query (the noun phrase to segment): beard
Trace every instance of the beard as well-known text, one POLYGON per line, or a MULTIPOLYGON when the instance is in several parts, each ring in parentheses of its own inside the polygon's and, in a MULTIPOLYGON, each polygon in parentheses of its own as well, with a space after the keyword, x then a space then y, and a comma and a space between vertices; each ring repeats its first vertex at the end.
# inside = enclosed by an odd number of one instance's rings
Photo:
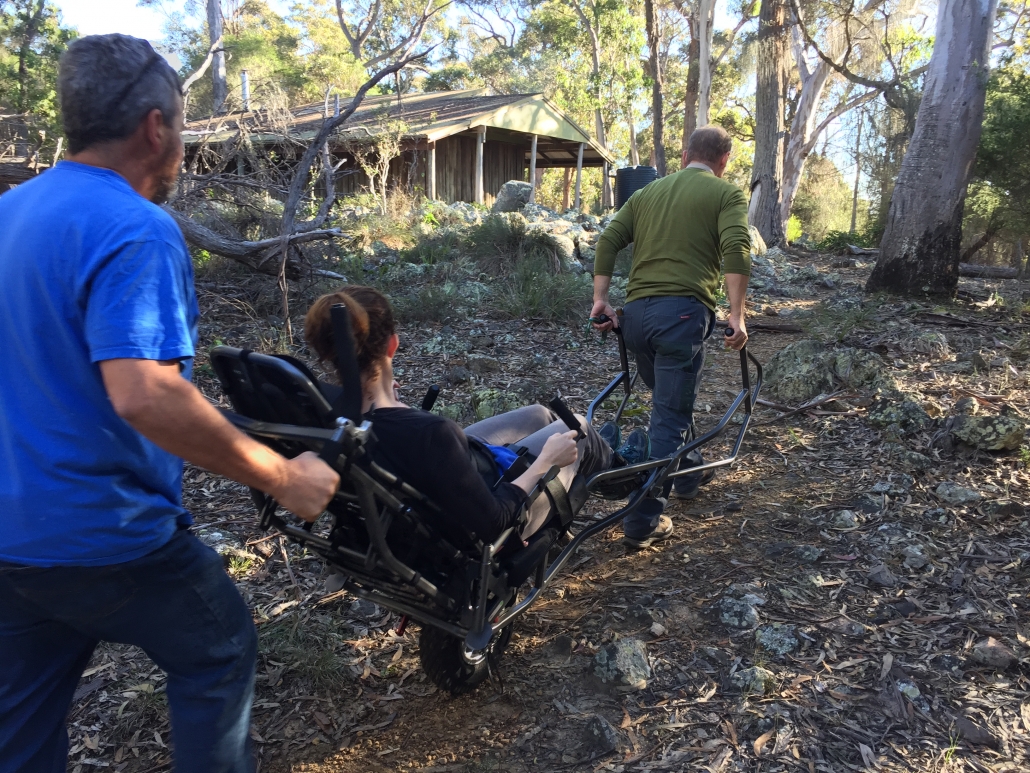
POLYGON ((162 175, 157 181, 155 190, 153 194, 150 198, 150 202, 160 205, 165 203, 173 196, 176 191, 178 172, 177 168, 173 174, 167 175, 162 175))
POLYGON ((163 156, 159 165, 160 172, 157 178, 154 192, 149 200, 158 205, 166 203, 176 192, 176 186, 182 163, 182 157, 179 144, 174 144, 163 156))

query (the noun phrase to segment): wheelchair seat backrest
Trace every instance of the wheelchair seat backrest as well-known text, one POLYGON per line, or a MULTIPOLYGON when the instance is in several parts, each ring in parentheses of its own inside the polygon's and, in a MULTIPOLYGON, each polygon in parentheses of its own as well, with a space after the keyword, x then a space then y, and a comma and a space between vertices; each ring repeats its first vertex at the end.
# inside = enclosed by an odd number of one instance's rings
POLYGON ((320 387, 315 377, 303 364, 292 358, 278 357, 226 346, 217 346, 210 353, 211 364, 235 412, 248 418, 266 422, 302 426, 332 428, 337 414, 320 387))
MULTIPOLYGON (((332 429, 339 414, 336 407, 341 401, 330 402, 326 395, 341 392, 339 387, 327 391, 303 363, 292 358, 272 356, 220 345, 210 351, 210 361, 234 412, 249 419, 266 423, 332 429)), ((390 515, 383 512, 365 513, 356 501, 352 479, 345 475, 340 487, 344 495, 330 504, 328 509, 335 517, 331 540, 363 553, 371 548, 366 518, 381 518, 388 544, 393 552, 422 573, 442 577, 446 572, 443 567, 463 566, 464 559, 440 532, 430 504, 413 489, 403 490, 404 484, 374 464, 364 467, 405 509, 390 515)), ((262 440, 287 457, 292 457, 311 446, 284 438, 278 439, 273 435, 263 435, 262 440)), ((384 578, 393 577, 389 570, 382 572, 384 578)))

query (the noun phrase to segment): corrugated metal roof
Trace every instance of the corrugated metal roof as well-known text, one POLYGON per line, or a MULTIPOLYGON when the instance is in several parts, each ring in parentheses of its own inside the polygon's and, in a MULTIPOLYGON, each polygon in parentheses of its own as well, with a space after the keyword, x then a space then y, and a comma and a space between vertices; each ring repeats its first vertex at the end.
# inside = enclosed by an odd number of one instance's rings
MULTIPOLYGON (((494 95, 485 89, 471 90, 367 97, 336 135, 340 140, 351 141, 375 135, 384 121, 403 121, 407 126, 409 139, 434 141, 483 126, 505 131, 550 138, 567 143, 588 143, 584 155, 613 162, 612 158, 574 121, 541 94, 494 95)), ((260 109, 191 121, 186 126, 182 136, 187 145, 228 140, 237 135, 242 126, 250 135, 250 141, 261 144, 280 142, 287 131, 291 139, 302 142, 313 138, 328 115, 332 117, 333 107, 320 102, 292 108, 287 115, 260 109)), ((345 109, 350 100, 341 99, 341 109, 345 109)))

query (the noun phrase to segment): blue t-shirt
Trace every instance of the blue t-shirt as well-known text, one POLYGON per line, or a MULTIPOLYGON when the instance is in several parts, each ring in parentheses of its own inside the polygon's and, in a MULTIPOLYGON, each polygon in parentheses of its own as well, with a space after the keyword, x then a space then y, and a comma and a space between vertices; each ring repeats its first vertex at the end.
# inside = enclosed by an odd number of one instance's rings
POLYGON ((115 413, 102 381, 99 361, 123 358, 182 361, 184 378, 191 378, 198 315, 190 257, 178 226, 165 211, 137 194, 123 177, 112 171, 66 161, 0 197, 0 561, 34 565, 105 565, 129 561, 159 548, 169 540, 178 525, 192 520, 182 504, 182 461, 151 443, 115 413))

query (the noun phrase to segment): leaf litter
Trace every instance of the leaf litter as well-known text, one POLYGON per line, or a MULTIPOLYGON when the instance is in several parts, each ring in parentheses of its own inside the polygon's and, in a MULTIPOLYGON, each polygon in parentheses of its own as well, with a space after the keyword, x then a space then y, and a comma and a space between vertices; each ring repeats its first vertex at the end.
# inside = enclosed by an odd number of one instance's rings
MULTIPOLYGON (((944 308, 866 297, 859 292, 869 267, 838 270, 836 289, 813 284, 803 293, 754 299, 806 332, 754 332, 750 348, 764 363, 790 342, 812 337, 877 353, 905 393, 918 399, 935 421, 924 429, 873 428, 864 417, 873 397, 848 388, 803 406, 760 406, 740 459, 691 501, 669 504, 677 530, 671 540, 639 553, 626 552, 617 529, 595 538, 519 625, 496 678, 469 696, 454 699, 429 684, 418 666, 416 625, 398 635, 396 616, 344 592, 326 593, 322 561, 259 530, 246 489, 193 468, 185 473, 185 494, 200 536, 218 549, 254 615, 261 641, 251 735, 262 771, 780 771, 1018 771, 1030 765, 1030 694, 1027 673, 1030 543, 1027 453, 991 454, 954 443, 947 431, 948 414, 962 398, 972 397, 983 412, 1026 414, 1030 322, 1018 282, 962 280, 961 300, 944 308), (645 641, 653 676, 643 691, 613 694, 593 676, 593 655, 625 636, 645 641), (708 612, 720 598, 749 598, 764 600, 754 608, 761 627, 790 632, 783 645, 766 650, 755 630, 729 627, 708 612), (593 750, 582 730, 596 717, 604 718, 618 738, 613 749, 593 750), (977 504, 949 505, 934 493, 946 481, 981 494, 977 504), (763 692, 741 690, 733 676, 752 668, 771 674, 763 692)), ((486 316, 403 328, 398 377, 408 402, 417 405, 430 383, 443 384, 442 408, 461 421, 474 421, 476 392, 491 389, 523 402, 560 394, 580 412, 618 368, 616 350, 585 329, 532 320, 498 322, 486 316)), ((77 773, 98 767, 140 773, 172 767, 165 677, 138 649, 108 644, 99 646, 76 692, 69 720, 69 769, 77 773)), ((201 284, 203 349, 216 343, 280 349, 274 303, 256 283, 201 284)), ((738 357, 712 346, 697 416, 702 428, 719 416, 739 389, 738 357)), ((196 380, 212 400, 223 400, 202 356, 196 380)), ((592 500, 580 514, 579 527, 618 505, 592 500)), ((646 424, 649 395, 643 391, 631 404, 631 422, 646 424)))

